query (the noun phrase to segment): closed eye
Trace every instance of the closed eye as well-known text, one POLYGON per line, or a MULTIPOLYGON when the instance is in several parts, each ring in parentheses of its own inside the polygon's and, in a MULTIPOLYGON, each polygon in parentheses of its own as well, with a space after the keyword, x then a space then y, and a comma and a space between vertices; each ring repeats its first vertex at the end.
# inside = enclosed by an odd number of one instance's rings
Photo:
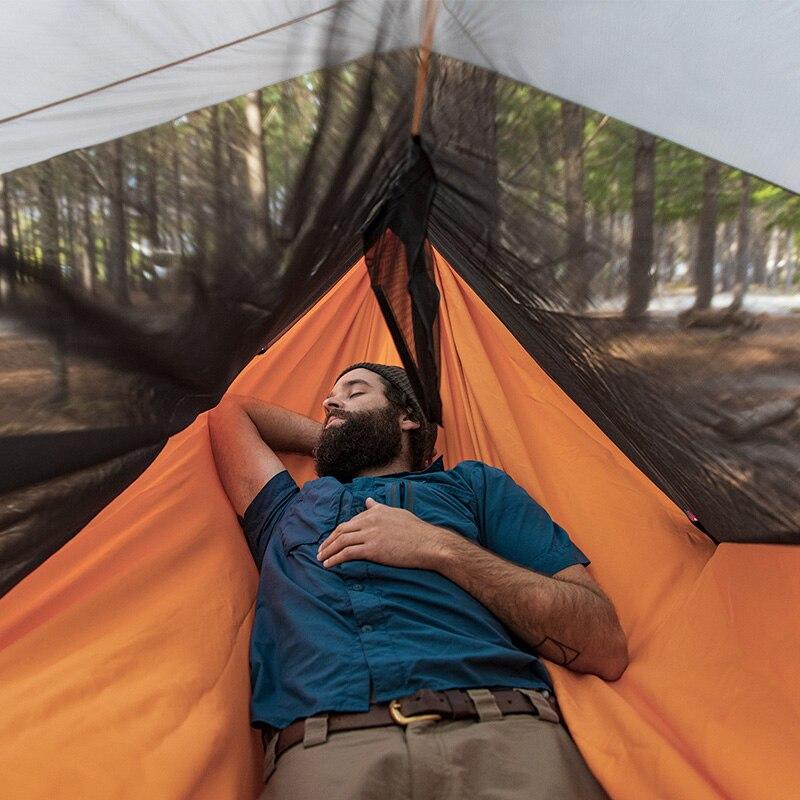
POLYGON ((351 398, 362 395, 365 393, 363 392, 356 392, 348 396, 351 398))

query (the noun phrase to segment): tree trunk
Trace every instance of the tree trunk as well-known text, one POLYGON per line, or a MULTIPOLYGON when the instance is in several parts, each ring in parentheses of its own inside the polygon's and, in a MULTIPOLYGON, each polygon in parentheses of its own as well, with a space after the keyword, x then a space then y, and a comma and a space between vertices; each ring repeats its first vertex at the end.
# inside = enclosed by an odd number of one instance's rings
MULTIPOLYGON (((254 215, 250 200, 250 190, 246 157, 248 135, 247 130, 239 131, 236 116, 228 105, 222 108, 221 128, 224 151, 223 159, 224 169, 223 178, 224 184, 226 235, 226 253, 231 253, 231 244, 237 253, 242 253, 242 247, 253 239, 254 215)), ((258 225, 263 225, 259 215, 258 225)))
POLYGON ((0 191, 2 195, 3 227, 4 237, 3 244, 8 254, 8 260, 3 261, 3 267, 0 271, 0 305, 13 301, 16 293, 16 272, 12 260, 16 252, 10 186, 10 178, 0 175, 0 191))
MULTIPOLYGON (((46 161, 38 169, 38 187, 40 216, 39 228, 43 262, 43 276, 55 283, 61 282, 62 276, 61 272, 59 230, 58 207, 55 190, 55 173, 52 161, 46 161)), ((62 404, 68 398, 68 371, 63 344, 63 332, 56 328, 53 338, 53 348, 50 354, 50 360, 54 378, 54 385, 49 401, 55 404, 62 404)))
POLYGON ((42 251, 43 265, 43 274, 58 283, 61 277, 58 207, 55 192, 55 174, 52 161, 47 161, 40 165, 38 172, 39 216, 39 233, 42 251))
POLYGON ((146 161, 146 188, 147 236, 150 248, 150 264, 149 275, 145 275, 144 288, 150 298, 155 299, 158 295, 158 285, 159 279, 155 270, 156 258, 156 251, 160 249, 158 187, 157 139, 155 129, 151 129, 148 133, 145 163, 146 161))
POLYGON ((652 277, 654 234, 655 192, 655 166, 656 140, 653 135, 637 129, 634 163, 633 194, 632 209, 633 221, 627 283, 628 293, 624 314, 629 319, 638 318, 646 313, 652 292, 652 277))
POLYGON ((742 306, 749 279, 750 251, 751 225, 751 212, 750 208, 751 194, 751 176, 742 172, 739 209, 737 223, 736 265, 735 280, 733 291, 733 298, 730 306, 731 310, 738 311, 742 306))
POLYGON ((27 258, 30 264, 36 264, 41 267, 43 262, 44 255, 40 243, 40 230, 39 221, 32 205, 28 205, 24 212, 25 227, 27 230, 26 242, 27 240, 27 258))
POLYGON ((716 247, 716 259, 721 265, 721 269, 719 277, 720 289, 722 292, 731 290, 734 284, 735 262, 735 222, 728 220, 721 225, 721 234, 718 239, 716 247))
POLYGON ((790 230, 788 230, 786 244, 786 262, 784 281, 784 288, 787 293, 791 292, 793 288, 795 271, 794 252, 794 246, 795 234, 790 230))
POLYGON ((71 197, 68 193, 65 198, 66 216, 66 232, 65 239, 69 270, 70 280, 76 284, 80 282, 80 277, 77 262, 76 235, 76 228, 74 208, 74 204, 71 197))
POLYGON ((27 247, 23 231, 21 215, 19 208, 19 204, 15 203, 12 207, 13 225, 14 231, 15 243, 19 256, 27 261, 27 247))
POLYGON ((115 302, 125 305, 130 304, 129 284, 127 270, 127 223, 125 209, 125 176, 123 139, 118 139, 110 144, 109 162, 110 182, 109 248, 106 263, 109 286, 115 302))
POLYGON ((245 154, 248 180, 254 218, 253 233, 254 244, 257 250, 263 250, 272 239, 269 200, 269 173, 263 123, 263 99, 261 90, 247 94, 245 108, 248 132, 248 141, 245 154))
POLYGON ((175 216, 175 224, 177 240, 176 244, 182 264, 185 255, 184 236, 183 196, 181 187, 182 175, 180 156, 180 151, 177 141, 173 149, 172 168, 172 177, 174 198, 175 216))
POLYGON ((10 185, 11 181, 10 177, 0 175, 0 191, 2 195, 3 227, 4 238, 3 245, 12 253, 15 249, 15 239, 13 225, 13 218, 10 185))
POLYGON ((222 111, 219 105, 215 105, 210 110, 210 123, 212 154, 212 175, 213 181, 212 192, 214 216, 214 234, 213 249, 218 270, 222 255, 228 251, 227 245, 228 235, 226 196, 224 189, 226 183, 224 153, 222 111))
POLYGON ((707 158, 703 183, 703 197, 698 226, 697 244, 694 263, 694 275, 696 290, 694 309, 704 310, 710 307, 714 292, 714 275, 716 232, 720 179, 720 164, 707 158))
POLYGON ((652 266, 651 270, 652 276, 652 287, 656 288, 663 279, 663 255, 668 235, 665 225, 656 225, 654 221, 653 230, 653 247, 652 266))
POLYGON ((589 214, 589 241, 587 257, 591 263, 590 269, 593 275, 601 275, 608 264, 610 260, 610 249, 604 235, 603 226, 603 219, 598 211, 594 211, 589 214))
POLYGON ((774 288, 780 257, 780 232, 776 225, 770 229, 769 240, 766 264, 766 275, 765 282, 768 288, 774 288))
MULTIPOLYGON (((282 123, 282 129, 280 139, 282 146, 282 160, 283 164, 282 175, 283 182, 282 186, 284 198, 288 198, 288 188, 291 182, 291 177, 294 173, 290 146, 291 136, 290 114, 296 111, 297 102, 290 89, 291 84, 287 81, 283 86, 280 99, 280 104, 282 123)), ((284 200, 283 207, 280 212, 285 216, 286 206, 286 200, 284 200)))
POLYGON ((99 240, 99 249, 98 254, 99 260, 104 266, 105 283, 108 284, 108 277, 110 253, 110 243, 108 233, 108 212, 106 207, 110 205, 103 199, 100 203, 100 211, 102 224, 102 234, 99 240))
POLYGON ((147 215, 147 234, 151 250, 157 249, 160 245, 159 225, 158 176, 157 143, 155 130, 151 129, 148 133, 146 156, 146 175, 147 195, 146 199, 147 215))
POLYGON ((81 161, 80 172, 81 194, 81 204, 83 223, 84 255, 82 261, 81 277, 83 285, 87 292, 94 294, 96 290, 97 272, 97 255, 96 238, 91 203, 90 180, 88 169, 85 163, 81 161))
POLYGON ((677 258, 677 250, 676 235, 680 233, 675 231, 673 226, 666 226, 665 246, 663 254, 662 271, 664 283, 668 285, 673 282, 677 258))
POLYGON ((207 272, 212 255, 212 250, 215 244, 209 212, 205 204, 206 193, 204 189, 195 189, 190 196, 189 211, 193 233, 193 243, 191 263, 204 274, 207 272))
POLYGON ((590 278, 587 271, 585 227, 585 204, 583 182, 583 145, 584 111, 582 107, 567 101, 561 101, 561 110, 563 141, 562 153, 564 162, 564 188, 567 235, 567 251, 566 260, 568 272, 566 278, 568 297, 571 307, 575 310, 583 310, 588 303, 590 278))
POLYGON ((757 213, 755 219, 755 226, 758 232, 753 238, 753 244, 751 250, 751 261, 753 265, 753 271, 752 282, 756 285, 763 286, 766 282, 767 257, 771 231, 766 226, 763 214, 757 213))
POLYGON ((604 283, 603 294, 604 298, 612 298, 615 294, 615 270, 617 258, 617 248, 616 243, 617 213, 612 211, 608 216, 608 228, 607 237, 609 253, 609 261, 603 283, 604 283))

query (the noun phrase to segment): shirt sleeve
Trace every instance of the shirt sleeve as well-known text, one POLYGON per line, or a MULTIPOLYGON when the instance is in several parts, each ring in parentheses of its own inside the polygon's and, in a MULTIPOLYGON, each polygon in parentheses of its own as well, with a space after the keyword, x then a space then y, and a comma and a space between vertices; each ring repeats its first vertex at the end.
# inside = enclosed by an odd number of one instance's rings
POLYGON ((272 477, 257 494, 239 520, 256 564, 260 570, 268 542, 276 526, 301 491, 287 470, 284 470, 272 477))
POLYGON ((591 562, 570 539, 566 531, 552 520, 548 513, 520 486, 502 470, 480 462, 469 462, 470 480, 476 497, 479 522, 479 543, 503 558, 522 566, 550 576, 570 566, 577 564, 587 565, 591 562))

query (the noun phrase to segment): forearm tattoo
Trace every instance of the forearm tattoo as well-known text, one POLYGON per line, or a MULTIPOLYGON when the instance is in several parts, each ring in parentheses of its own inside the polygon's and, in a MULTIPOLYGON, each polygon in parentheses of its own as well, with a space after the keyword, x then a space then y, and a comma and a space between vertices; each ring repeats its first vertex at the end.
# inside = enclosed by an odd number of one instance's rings
POLYGON ((549 659, 563 666, 568 666, 580 656, 581 651, 571 647, 549 636, 545 636, 540 642, 534 644, 533 647, 536 650, 549 644, 558 651, 556 655, 547 654, 549 659))

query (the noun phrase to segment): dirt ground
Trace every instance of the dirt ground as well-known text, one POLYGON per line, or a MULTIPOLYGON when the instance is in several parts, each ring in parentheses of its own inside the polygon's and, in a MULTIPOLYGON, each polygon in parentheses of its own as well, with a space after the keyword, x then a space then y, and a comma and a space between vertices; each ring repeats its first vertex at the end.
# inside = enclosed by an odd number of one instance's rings
POLYGON ((131 419, 128 410, 131 380, 91 361, 78 361, 73 357, 63 358, 48 339, 25 336, 9 324, 0 325, 0 435, 71 430, 127 424, 131 419), (62 391, 62 376, 66 376, 66 392, 62 391))
POLYGON ((630 333, 631 342, 635 344, 641 364, 657 371, 669 366, 670 361, 679 361, 686 370, 687 380, 694 379, 703 383, 710 379, 720 383, 729 378, 738 384, 748 372, 760 384, 766 376, 793 375, 795 379, 794 388, 800 389, 796 381, 800 373, 800 314, 758 315, 756 329, 715 329, 691 328, 683 330, 678 327, 676 317, 671 315, 654 316, 646 327, 630 333))
POLYGON ((758 328, 750 330, 680 329, 674 315, 655 316, 641 329, 629 330, 611 351, 637 366, 665 386, 684 413, 702 425, 712 439, 716 439, 748 466, 749 477, 772 492, 778 492, 796 508, 796 524, 800 531, 800 314, 758 315, 758 328))
MULTIPOLYGON (((706 405, 710 411, 722 415, 749 412, 770 402, 783 399, 800 399, 800 314, 794 315, 761 315, 758 328, 751 330, 727 329, 722 330, 693 328, 686 330, 679 329, 675 316, 654 317, 646 327, 628 331, 624 343, 615 352, 667 384, 679 395, 706 405)), ((788 417, 781 425, 767 425, 763 431, 782 436, 790 432, 800 433, 800 412, 788 417)))

